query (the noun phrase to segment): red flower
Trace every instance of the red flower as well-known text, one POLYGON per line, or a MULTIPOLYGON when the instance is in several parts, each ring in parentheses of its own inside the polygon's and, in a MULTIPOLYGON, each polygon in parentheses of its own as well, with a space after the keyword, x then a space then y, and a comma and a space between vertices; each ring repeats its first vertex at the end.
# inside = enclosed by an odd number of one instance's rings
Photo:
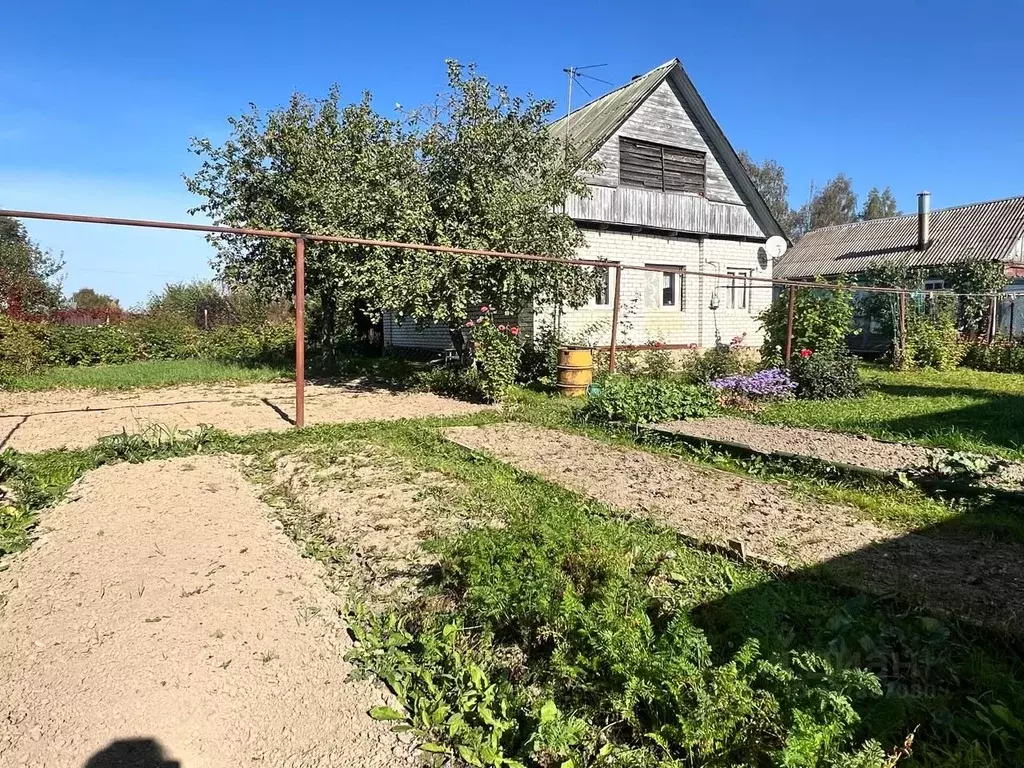
POLYGON ((812 354, 812 350, 805 348, 799 351, 800 357, 805 359, 810 357, 812 354))
POLYGON ((659 340, 660 341, 655 341, 654 344, 655 347, 660 347, 664 346, 664 342, 659 340))
POLYGON ((472 320, 468 320, 465 325, 468 327, 472 327, 474 326, 474 322, 472 320))
POLYGON ((515 326, 513 326, 509 328, 509 333, 510 331, 511 335, 516 336, 519 334, 519 328, 515 326))
POLYGON ((489 310, 487 306, 481 306, 480 311, 481 313, 485 313, 486 314, 489 310))
POLYGON ((498 326, 498 330, 500 331, 504 331, 506 328, 506 326, 502 324, 498 326))

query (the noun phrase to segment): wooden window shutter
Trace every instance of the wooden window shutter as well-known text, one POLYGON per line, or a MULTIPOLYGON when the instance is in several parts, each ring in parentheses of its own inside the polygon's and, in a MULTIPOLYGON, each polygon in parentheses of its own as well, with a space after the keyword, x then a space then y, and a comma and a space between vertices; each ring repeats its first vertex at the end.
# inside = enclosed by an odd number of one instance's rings
POLYGON ((668 146, 622 137, 620 141, 620 185, 666 192, 689 193, 703 195, 705 191, 706 156, 704 152, 668 146))

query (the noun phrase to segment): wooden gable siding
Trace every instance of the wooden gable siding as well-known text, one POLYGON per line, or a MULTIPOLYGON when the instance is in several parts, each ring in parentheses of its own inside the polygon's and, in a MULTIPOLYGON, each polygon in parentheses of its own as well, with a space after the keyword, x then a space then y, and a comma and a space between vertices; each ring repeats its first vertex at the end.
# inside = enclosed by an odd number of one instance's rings
POLYGON ((665 80, 652 94, 593 156, 603 165, 601 171, 588 179, 592 194, 587 198, 570 198, 566 204, 566 213, 577 221, 615 224, 689 233, 761 238, 766 236, 747 208, 670 82, 665 80), (706 176, 705 195, 670 193, 619 185, 619 138, 630 138, 706 153, 706 176))
POLYGON ((706 196, 709 200, 742 205, 742 200, 696 125, 692 117, 685 109, 679 96, 669 81, 664 81, 652 94, 593 156, 603 165, 602 171, 589 180, 592 184, 615 187, 619 185, 619 138, 624 137, 705 152, 707 164, 706 196))
POLYGON ((586 198, 570 198, 566 203, 566 213, 577 222, 606 223, 677 232, 759 238, 764 238, 763 232, 745 206, 711 202, 702 196, 665 193, 630 187, 615 188, 592 186, 590 196, 586 198))

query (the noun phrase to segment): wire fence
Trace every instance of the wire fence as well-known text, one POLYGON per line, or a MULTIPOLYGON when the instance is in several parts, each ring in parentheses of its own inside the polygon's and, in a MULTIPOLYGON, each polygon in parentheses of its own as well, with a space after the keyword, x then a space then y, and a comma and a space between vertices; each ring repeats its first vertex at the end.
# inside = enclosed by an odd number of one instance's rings
MULTIPOLYGON (((749 331, 756 316, 774 302, 786 303, 786 330, 782 354, 787 361, 792 357, 799 291, 857 293, 857 307, 874 306, 874 314, 861 312, 856 318, 858 335, 897 357, 905 355, 909 326, 913 318, 952 311, 963 334, 990 342, 999 334, 1024 334, 1024 302, 1014 293, 961 293, 941 288, 919 292, 893 286, 867 286, 854 283, 778 279, 753 274, 754 270, 696 270, 681 264, 630 264, 604 259, 565 259, 548 256, 329 235, 187 223, 0 209, 3 217, 183 231, 290 240, 294 243, 295 277, 294 285, 296 410, 296 425, 304 424, 305 329, 305 243, 330 243, 464 255, 473 257, 556 263, 607 271, 607 279, 587 310, 574 315, 576 324, 601 325, 601 319, 592 319, 595 314, 606 314, 599 336, 606 332, 607 343, 591 340, 590 345, 607 350, 607 367, 614 372, 618 352, 626 350, 699 348, 738 342, 749 331), (686 326, 690 336, 673 336, 673 329, 686 326), (626 280, 633 279, 632 291, 626 291, 626 280), (876 298, 865 303, 864 296, 876 298)), ((198 323, 211 327, 210 307, 198 323)), ((558 310, 554 321, 565 323, 567 315, 558 310)), ((212 322, 225 322, 220 314, 212 322)))

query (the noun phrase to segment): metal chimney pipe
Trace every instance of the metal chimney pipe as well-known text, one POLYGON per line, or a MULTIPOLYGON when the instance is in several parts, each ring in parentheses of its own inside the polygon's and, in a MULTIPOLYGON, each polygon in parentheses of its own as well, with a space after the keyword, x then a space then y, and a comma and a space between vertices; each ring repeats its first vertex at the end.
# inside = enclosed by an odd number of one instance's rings
POLYGON ((930 192, 924 191, 918 194, 918 236, 917 251, 923 251, 927 249, 930 239, 930 192))

